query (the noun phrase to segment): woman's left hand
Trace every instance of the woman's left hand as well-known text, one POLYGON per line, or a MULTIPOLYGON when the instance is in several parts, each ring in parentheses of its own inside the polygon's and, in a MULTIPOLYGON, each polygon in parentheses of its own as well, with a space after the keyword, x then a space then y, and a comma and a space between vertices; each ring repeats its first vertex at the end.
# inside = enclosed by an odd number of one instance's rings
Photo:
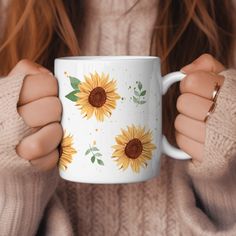
POLYGON ((181 71, 187 75, 180 83, 180 90, 181 94, 177 101, 177 108, 180 114, 176 118, 175 122, 176 136, 176 140, 179 147, 186 152, 191 156, 194 162, 198 161, 199 162, 203 161, 204 146, 206 130, 206 122, 204 121, 207 114, 213 103, 213 92, 217 83, 220 87, 224 81, 224 77, 218 74, 224 70, 225 70, 224 66, 209 54, 204 54, 198 58, 190 64, 182 68, 181 71))

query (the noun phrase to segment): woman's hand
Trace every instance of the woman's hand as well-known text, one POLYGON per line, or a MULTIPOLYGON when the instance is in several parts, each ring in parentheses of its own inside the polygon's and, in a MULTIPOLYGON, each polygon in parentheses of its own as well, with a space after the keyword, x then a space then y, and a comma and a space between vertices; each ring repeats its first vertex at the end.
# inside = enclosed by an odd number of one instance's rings
POLYGON ((24 138, 17 146, 16 151, 20 157, 30 161, 37 168, 45 171, 53 168, 57 163, 59 155, 57 148, 62 138, 62 129, 60 123, 62 109, 60 101, 57 97, 58 93, 58 88, 57 81, 51 72, 39 65, 27 60, 21 60, 8 75, 11 76, 17 74, 27 74, 22 87, 18 104, 18 112, 28 126, 33 127, 34 133, 24 138))
POLYGON ((187 75, 180 83, 180 88, 181 94, 177 101, 177 108, 180 114, 176 118, 175 122, 176 136, 176 140, 179 147, 186 152, 193 158, 193 162, 196 161, 200 162, 203 160, 204 146, 206 130, 206 124, 204 120, 209 110, 213 103, 212 97, 213 93, 216 83, 221 86, 224 81, 224 77, 217 74, 225 69, 223 65, 208 54, 204 54, 190 64, 182 68, 181 71, 187 75))

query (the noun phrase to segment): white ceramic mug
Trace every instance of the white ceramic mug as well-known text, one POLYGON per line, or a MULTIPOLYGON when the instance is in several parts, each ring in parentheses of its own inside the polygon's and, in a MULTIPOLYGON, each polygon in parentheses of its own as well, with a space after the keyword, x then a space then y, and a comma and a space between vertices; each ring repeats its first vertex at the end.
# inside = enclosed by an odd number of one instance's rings
POLYGON ((61 146, 61 155, 59 163, 60 176, 64 179, 77 182, 92 183, 127 183, 144 181, 158 175, 160 168, 160 158, 162 153, 177 159, 190 159, 188 155, 182 151, 170 145, 162 133, 162 96, 173 83, 181 80, 185 76, 180 72, 175 72, 162 77, 160 70, 160 61, 159 57, 143 56, 91 56, 86 57, 67 57, 55 59, 55 75, 59 83, 59 95, 63 108, 62 124, 64 131, 64 137, 61 146))

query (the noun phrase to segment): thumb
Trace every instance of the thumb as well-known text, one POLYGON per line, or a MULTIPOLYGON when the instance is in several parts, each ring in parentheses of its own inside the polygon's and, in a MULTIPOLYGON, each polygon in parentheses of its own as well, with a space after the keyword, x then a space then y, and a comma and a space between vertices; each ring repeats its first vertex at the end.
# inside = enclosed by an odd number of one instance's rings
POLYGON ((225 67, 211 55, 209 54, 204 54, 202 55, 192 62, 192 63, 185 66, 181 69, 182 72, 187 74, 190 73, 197 71, 201 71, 212 72, 217 74, 225 70, 225 67))
POLYGON ((50 71, 38 64, 31 61, 27 59, 21 59, 10 72, 8 75, 8 76, 12 76, 16 74, 23 74, 27 75, 31 74, 32 75, 40 73, 51 73, 50 71))

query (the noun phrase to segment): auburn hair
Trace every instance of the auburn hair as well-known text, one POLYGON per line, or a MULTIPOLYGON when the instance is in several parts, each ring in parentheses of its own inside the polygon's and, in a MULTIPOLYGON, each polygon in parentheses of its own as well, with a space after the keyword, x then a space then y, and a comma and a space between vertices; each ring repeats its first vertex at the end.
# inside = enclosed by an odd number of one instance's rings
MULTIPOLYGON (((2 35, 0 41, 0 75, 7 75, 19 60, 26 58, 36 62, 52 70, 54 58, 69 55, 80 55, 79 42, 83 34, 83 29, 82 25, 84 12, 83 1, 75 0, 11 0, 6 8, 0 2, 1 15, 5 15, 5 26, 2 31, 2 35)), ((231 66, 233 58, 234 12, 234 7, 232 1, 210 0, 167 0, 163 1, 158 1, 156 24, 153 33, 151 49, 150 54, 159 56, 162 60, 162 72, 163 74, 176 70, 189 63, 204 53, 210 53, 220 61, 227 66, 231 66)), ((177 112, 175 107, 175 102, 179 93, 178 85, 173 85, 163 99, 163 109, 164 123, 168 123, 168 126, 164 125, 164 133, 174 142, 174 119, 177 112)), ((134 4, 138 4, 139 0, 134 4)))

